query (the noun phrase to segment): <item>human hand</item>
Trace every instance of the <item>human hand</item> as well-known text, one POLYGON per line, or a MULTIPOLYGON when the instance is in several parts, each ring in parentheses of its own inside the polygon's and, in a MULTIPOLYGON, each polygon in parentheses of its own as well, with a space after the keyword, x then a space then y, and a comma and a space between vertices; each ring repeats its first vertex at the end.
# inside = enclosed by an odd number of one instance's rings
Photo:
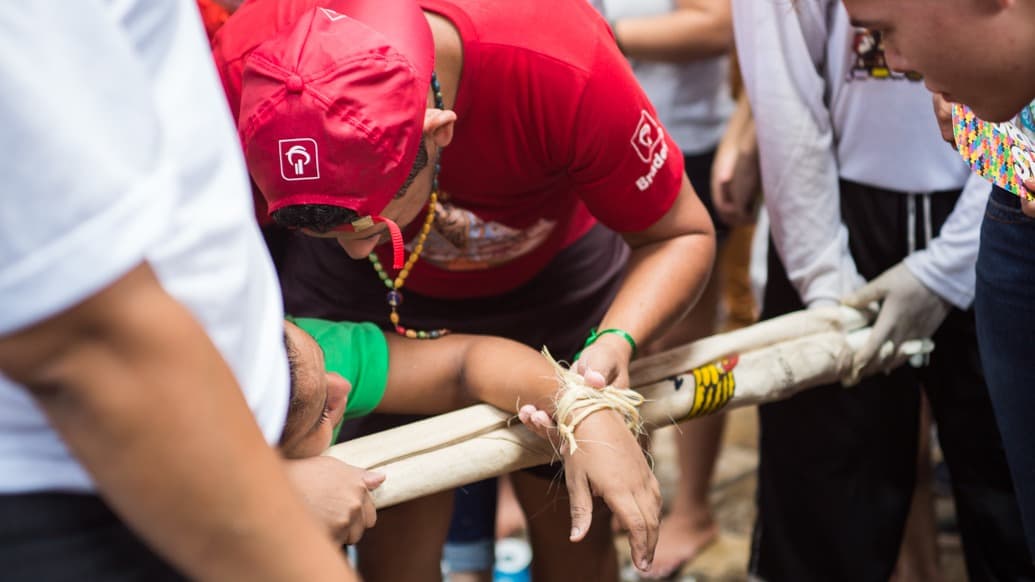
MULTIPOLYGON (((617 413, 611 410, 602 410, 587 416, 575 429, 575 435, 579 443, 579 449, 573 454, 561 443, 560 450, 564 459, 566 484, 568 489, 572 520, 571 541, 576 542, 584 538, 592 522, 592 495, 600 496, 612 511, 622 527, 628 531, 633 562, 640 570, 647 571, 651 565, 658 538, 661 506, 660 490, 656 479, 648 466, 640 445, 617 413)), ((558 443, 554 422, 546 412, 527 404, 519 410, 519 417, 523 423, 539 436, 558 443)))
POLYGON ((557 430, 556 424, 547 412, 531 404, 526 404, 521 407, 518 412, 518 417, 524 426, 530 430, 539 437, 551 442, 555 448, 563 453, 563 449, 568 445, 563 440, 558 438, 557 430))
POLYGON ((860 378, 878 371, 888 371, 903 363, 909 356, 900 349, 902 343, 908 340, 930 338, 948 315, 951 305, 945 300, 930 290, 909 271, 904 262, 900 262, 869 283, 843 299, 844 304, 863 311, 872 310, 871 303, 880 302, 880 306, 867 341, 855 352, 851 374, 845 384, 855 384, 860 378), (890 341, 890 349, 882 347, 890 341))
POLYGON ((756 218, 756 209, 761 189, 761 180, 756 136, 752 124, 732 139, 723 139, 718 148, 712 165, 711 190, 714 207, 721 220, 730 227, 753 223, 756 218))
POLYGON ((952 112, 953 103, 946 100, 942 93, 932 93, 932 99, 934 111, 938 123, 939 129, 944 140, 955 148, 955 139, 953 131, 952 112))
POLYGON ((376 522, 376 510, 370 492, 380 486, 385 479, 384 475, 349 465, 331 457, 319 456, 305 459, 284 461, 290 478, 310 509, 318 519, 328 527, 336 541, 340 543, 353 544, 358 542, 367 528, 373 527, 376 522))
POLYGON ((1028 190, 1027 195, 1023 194, 1020 196, 1021 204, 1021 210, 1026 216, 1035 218, 1035 178, 1031 178, 1024 181, 1024 187, 1028 190))
POLYGON ((573 366, 575 372, 583 376, 587 384, 596 388, 603 388, 610 385, 621 387, 628 387, 629 379, 628 367, 632 354, 632 347, 620 334, 608 333, 599 335, 596 341, 583 350, 573 366))

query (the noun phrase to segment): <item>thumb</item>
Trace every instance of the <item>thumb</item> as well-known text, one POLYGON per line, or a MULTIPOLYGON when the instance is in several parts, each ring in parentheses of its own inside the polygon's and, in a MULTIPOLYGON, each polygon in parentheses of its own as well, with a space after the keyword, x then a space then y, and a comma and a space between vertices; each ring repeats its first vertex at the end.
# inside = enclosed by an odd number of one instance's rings
POLYGON ((853 362, 853 376, 859 378, 862 371, 866 367, 879 356, 880 349, 889 338, 893 325, 892 318, 886 313, 882 312, 874 323, 865 342, 856 353, 853 362))
POLYGON ((882 280, 881 276, 842 298, 842 304, 861 310, 866 310, 871 303, 879 301, 884 298, 887 292, 882 280))
POLYGON ((379 487, 386 479, 386 474, 371 471, 367 471, 363 473, 362 481, 368 490, 373 490, 379 487))
POLYGON ((576 370, 585 379, 586 383, 592 387, 601 389, 607 386, 606 379, 602 373, 591 368, 584 360, 579 360, 576 370))
POLYGON ((571 519, 572 526, 569 538, 571 542, 577 542, 582 540, 589 530, 592 520, 592 496, 590 492, 588 482, 580 476, 572 475, 566 472, 566 479, 568 488, 571 519))
POLYGON ((857 384, 862 377, 862 370, 877 356, 877 352, 885 339, 872 331, 862 346, 857 350, 853 359, 851 374, 851 384, 857 384))

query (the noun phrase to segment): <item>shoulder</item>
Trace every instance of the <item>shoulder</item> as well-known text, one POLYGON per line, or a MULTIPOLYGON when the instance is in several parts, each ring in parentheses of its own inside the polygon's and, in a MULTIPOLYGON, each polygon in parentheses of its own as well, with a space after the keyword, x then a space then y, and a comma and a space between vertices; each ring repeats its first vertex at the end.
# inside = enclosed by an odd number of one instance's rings
POLYGON ((540 66, 552 62, 574 71, 590 72, 595 67, 597 47, 600 42, 614 42, 606 23, 586 0, 528 0, 521 2, 462 0, 421 0, 421 6, 427 11, 440 14, 453 22, 458 29, 465 45, 465 51, 471 50, 482 56, 498 59, 523 58, 540 66))

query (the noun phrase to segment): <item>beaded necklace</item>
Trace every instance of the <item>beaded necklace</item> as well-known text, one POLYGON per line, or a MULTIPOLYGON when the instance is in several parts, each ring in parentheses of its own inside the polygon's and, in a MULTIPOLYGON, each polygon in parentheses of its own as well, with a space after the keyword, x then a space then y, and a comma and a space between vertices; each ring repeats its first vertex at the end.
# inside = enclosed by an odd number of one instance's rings
MULTIPOLYGON (((438 195, 438 175, 441 165, 436 161, 433 174, 432 192, 429 198, 426 217, 413 249, 402 268, 394 279, 388 275, 375 253, 371 253, 367 256, 379 278, 388 289, 386 300, 390 308, 389 318, 397 334, 410 338, 419 339, 433 339, 449 334, 450 330, 443 328, 428 331, 411 329, 406 328, 401 325, 398 310, 403 301, 402 289, 409 274, 422 252, 434 218, 438 195)), ((445 110, 441 89, 436 75, 433 71, 431 78, 431 84, 433 91, 435 105, 438 109, 445 110)))

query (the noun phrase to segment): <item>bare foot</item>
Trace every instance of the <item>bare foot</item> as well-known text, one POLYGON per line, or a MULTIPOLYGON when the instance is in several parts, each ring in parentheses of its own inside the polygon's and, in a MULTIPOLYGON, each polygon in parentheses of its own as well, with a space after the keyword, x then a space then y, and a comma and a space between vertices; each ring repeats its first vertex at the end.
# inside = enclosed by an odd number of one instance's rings
POLYGON ((699 555, 701 551, 715 541, 718 535, 718 525, 710 515, 706 520, 696 519, 677 513, 671 513, 663 519, 652 566, 647 572, 640 574, 643 579, 667 579, 699 555))

